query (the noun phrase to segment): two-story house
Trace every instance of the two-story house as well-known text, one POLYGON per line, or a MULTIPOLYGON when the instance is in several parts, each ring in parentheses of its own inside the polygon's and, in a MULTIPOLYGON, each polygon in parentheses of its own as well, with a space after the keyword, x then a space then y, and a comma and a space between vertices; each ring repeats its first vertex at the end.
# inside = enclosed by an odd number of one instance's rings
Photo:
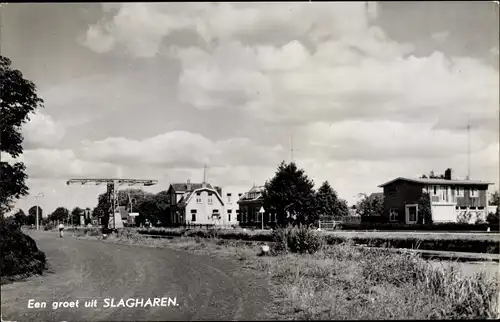
POLYGON ((171 184, 167 192, 169 197, 170 219, 172 224, 177 226, 182 225, 227 225, 227 213, 222 196, 222 189, 219 187, 214 187, 207 183, 191 183, 189 180, 185 183, 175 183, 171 184))
MULTIPOLYGON (((184 183, 171 183, 167 191, 169 208, 168 214, 170 223, 175 226, 184 223, 186 219, 183 215, 178 206, 180 201, 186 193, 191 192, 202 187, 204 185, 201 183, 192 183, 188 180, 184 183)), ((210 184, 206 184, 206 187, 211 189, 213 188, 210 184)))
POLYGON ((492 184, 488 182, 468 180, 457 180, 453 179, 451 169, 448 169, 445 173, 445 178, 441 179, 417 178, 419 179, 399 177, 379 186, 384 189, 384 206, 383 221, 388 222, 399 222, 409 224, 422 223, 423 219, 418 208, 420 198, 424 192, 429 192, 431 203, 432 219, 434 223, 445 222, 456 222, 458 217, 462 213, 474 213, 473 218, 479 217, 485 218, 487 214, 487 194, 488 186, 492 184))

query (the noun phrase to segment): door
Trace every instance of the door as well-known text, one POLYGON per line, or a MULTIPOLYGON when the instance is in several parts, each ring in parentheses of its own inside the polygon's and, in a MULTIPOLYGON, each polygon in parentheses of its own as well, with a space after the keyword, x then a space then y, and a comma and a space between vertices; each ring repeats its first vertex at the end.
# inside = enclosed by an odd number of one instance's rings
POLYGON ((414 204, 416 205, 406 205, 406 223, 409 224, 413 224, 417 223, 418 205, 414 204))

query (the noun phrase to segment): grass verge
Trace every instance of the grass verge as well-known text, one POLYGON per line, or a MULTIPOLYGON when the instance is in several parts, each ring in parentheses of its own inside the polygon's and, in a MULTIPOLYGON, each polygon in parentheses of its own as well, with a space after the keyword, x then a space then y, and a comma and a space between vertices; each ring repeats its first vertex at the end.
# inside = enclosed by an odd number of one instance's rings
MULTIPOLYGON (((352 241, 327 247, 318 247, 316 253, 290 253, 290 250, 301 251, 299 246, 274 248, 271 256, 257 256, 259 248, 258 242, 226 240, 217 237, 207 238, 188 238, 164 239, 146 238, 130 231, 125 230, 117 234, 110 235, 105 242, 112 242, 153 247, 165 247, 225 257, 238 261, 244 267, 250 267, 268 276, 275 296, 275 303, 280 315, 279 319, 315 320, 376 319, 490 319, 498 317, 498 290, 500 286, 498 278, 489 277, 483 272, 470 276, 464 276, 453 267, 434 267, 414 253, 394 253, 383 250, 366 249, 354 247, 352 241)), ((288 235, 281 238, 284 243, 297 242, 298 237, 287 238, 288 235)), ((79 231, 79 237, 94 239, 103 238, 98 236, 89 236, 79 231)), ((304 239, 297 244, 304 245, 304 239)))

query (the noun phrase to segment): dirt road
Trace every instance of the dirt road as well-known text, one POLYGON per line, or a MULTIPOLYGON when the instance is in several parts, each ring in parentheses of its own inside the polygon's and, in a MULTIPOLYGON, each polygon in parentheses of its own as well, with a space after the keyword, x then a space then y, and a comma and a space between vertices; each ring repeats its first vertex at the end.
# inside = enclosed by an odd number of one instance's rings
POLYGON ((30 234, 37 242, 40 249, 44 251, 51 266, 51 273, 28 280, 2 286, 1 292, 2 316, 4 321, 75 321, 180 320, 259 320, 268 319, 269 306, 272 302, 269 294, 267 281, 242 270, 239 266, 231 262, 220 259, 167 249, 159 249, 115 244, 70 238, 58 239, 53 232, 34 232, 30 234), (115 299, 115 304, 122 298, 143 298, 145 304, 148 298, 168 298, 169 307, 128 307, 104 308, 104 298, 115 299), (75 301, 79 299, 79 307, 53 309, 52 302, 75 301), (28 308, 29 299, 47 304, 46 308, 28 308), (97 308, 85 308, 83 303, 94 299, 97 300, 97 308))

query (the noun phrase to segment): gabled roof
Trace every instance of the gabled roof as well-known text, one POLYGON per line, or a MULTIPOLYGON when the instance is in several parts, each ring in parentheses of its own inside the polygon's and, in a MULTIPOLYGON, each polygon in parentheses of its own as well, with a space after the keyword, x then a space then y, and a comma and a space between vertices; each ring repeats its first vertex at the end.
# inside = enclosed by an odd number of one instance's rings
POLYGON ((189 203, 195 193, 203 191, 208 191, 214 193, 217 197, 223 206, 225 204, 222 200, 222 198, 216 190, 212 188, 209 188, 207 183, 207 187, 202 187, 190 192, 185 193, 181 198, 178 203, 177 202, 178 207, 183 207, 189 203))
POLYGON ((451 180, 443 179, 417 178, 413 178, 399 177, 390 181, 378 186, 383 187, 388 185, 399 180, 422 184, 426 184, 455 185, 491 185, 494 183, 474 180, 451 180))
MULTIPOLYGON (((187 183, 173 183, 170 185, 176 193, 182 193, 187 191, 187 183)), ((202 188, 203 184, 201 183, 191 183, 191 190, 194 190, 202 188)), ((213 189, 213 187, 209 184, 207 182, 206 186, 210 189, 213 189)))

